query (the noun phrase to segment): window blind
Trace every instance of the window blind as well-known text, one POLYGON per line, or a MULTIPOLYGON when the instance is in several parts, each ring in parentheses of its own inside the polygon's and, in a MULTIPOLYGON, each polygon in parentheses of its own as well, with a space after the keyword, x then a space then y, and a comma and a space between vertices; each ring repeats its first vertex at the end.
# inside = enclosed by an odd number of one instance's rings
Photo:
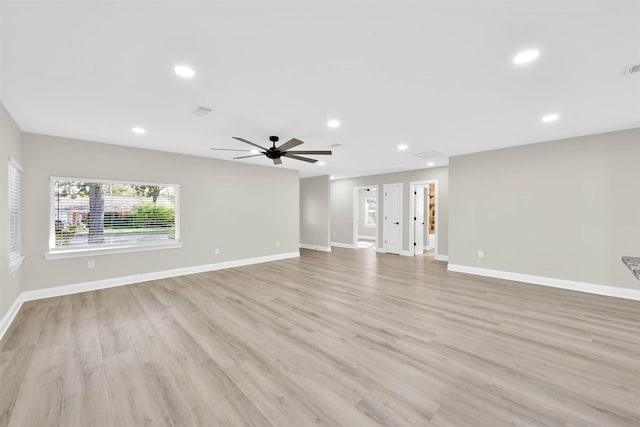
POLYGON ((8 175, 9 189, 8 193, 9 217, 9 255, 10 265, 14 264, 17 260, 21 258, 21 222, 20 218, 21 194, 21 180, 22 168, 18 163, 11 159, 9 160, 8 175))
POLYGON ((133 183, 99 180, 63 178, 52 178, 52 218, 50 242, 50 250, 56 250, 144 245, 150 245, 177 239, 176 203, 178 198, 179 186, 172 184, 142 183, 133 183))

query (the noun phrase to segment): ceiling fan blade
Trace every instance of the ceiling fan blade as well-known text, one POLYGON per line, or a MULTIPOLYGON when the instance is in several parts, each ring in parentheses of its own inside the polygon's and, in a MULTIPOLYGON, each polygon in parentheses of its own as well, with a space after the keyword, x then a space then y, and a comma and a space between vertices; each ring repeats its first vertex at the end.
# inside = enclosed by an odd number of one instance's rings
POLYGON ((280 152, 285 151, 289 149, 297 146, 303 144, 303 141, 299 140, 295 138, 293 138, 288 141, 279 147, 277 147, 280 152))
POLYGON ((223 151, 235 151, 248 152, 252 150, 249 150, 233 149, 215 148, 210 148, 210 150, 223 151))
POLYGON ((232 158, 235 159, 242 159, 246 158, 262 156, 264 154, 257 154, 253 155, 243 156, 232 158))
POLYGON ((309 150, 307 151, 287 151, 288 153, 295 154, 299 154, 318 155, 332 155, 332 151, 328 150, 309 150))
POLYGON ((274 166, 275 165, 277 165, 282 164, 282 160, 280 158, 277 158, 273 159, 274 166))
POLYGON ((282 153, 282 155, 287 157, 288 158, 299 160, 311 163, 315 163, 319 160, 299 156, 291 154, 288 152, 284 152, 286 153, 282 153))
POLYGON ((265 151, 268 149, 266 148, 240 137, 232 137, 232 138, 237 140, 251 145, 261 149, 265 151))

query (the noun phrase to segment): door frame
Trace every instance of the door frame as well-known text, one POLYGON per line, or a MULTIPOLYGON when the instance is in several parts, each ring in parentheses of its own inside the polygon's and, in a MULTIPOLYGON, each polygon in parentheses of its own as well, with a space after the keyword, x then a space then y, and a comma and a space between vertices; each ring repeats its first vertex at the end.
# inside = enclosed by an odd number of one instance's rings
MULTIPOLYGON (((409 236, 412 241, 416 237, 414 236, 415 230, 413 218, 415 214, 415 203, 414 192, 419 185, 424 185, 435 184, 435 190, 434 192, 436 208, 434 213, 435 223, 435 232, 434 253, 436 257, 438 254, 439 218, 438 219, 439 199, 438 195, 439 191, 439 186, 438 179, 429 179, 431 180, 414 181, 410 182, 409 189, 409 236)), ((409 243, 409 253, 411 256, 415 256, 415 248, 411 241, 409 243)))
MULTIPOLYGON (((403 206, 404 186, 402 182, 394 183, 383 184, 383 193, 386 192, 386 188, 389 186, 399 186, 400 190, 399 211, 400 209, 399 217, 400 239, 399 250, 398 254, 403 254, 403 247, 402 249, 403 241, 404 228, 403 217, 403 206)), ((382 227, 382 243, 386 237, 385 233, 386 233, 384 225, 385 221, 383 218, 382 227)), ((383 209, 382 213, 384 217, 384 209, 386 209, 384 201, 384 194, 382 197, 383 202, 382 205, 383 209)), ((383 242, 381 248, 383 252, 387 251, 383 242)), ((379 205, 377 209, 380 209, 379 205)))
POLYGON ((378 248, 380 224, 380 192, 379 185, 368 185, 364 186, 353 187, 353 200, 352 223, 352 244, 354 248, 358 249, 358 225, 360 209, 359 196, 359 192, 367 189, 376 191, 377 211, 375 233, 375 247, 376 251, 378 248))

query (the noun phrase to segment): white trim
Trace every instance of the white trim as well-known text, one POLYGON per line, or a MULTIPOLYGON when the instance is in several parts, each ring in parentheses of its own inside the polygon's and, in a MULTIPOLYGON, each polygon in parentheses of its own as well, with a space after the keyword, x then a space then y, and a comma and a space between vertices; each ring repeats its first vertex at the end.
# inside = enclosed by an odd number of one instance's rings
POLYGON ((21 307, 24 301, 23 296, 24 298, 24 293, 20 293, 16 299, 10 307, 6 314, 0 320, 0 341, 15 318, 21 307))
POLYGON ((399 253, 399 255, 404 256, 413 256, 413 254, 408 250, 404 251, 406 250, 401 250, 399 253))
POLYGON ((612 286, 597 284, 554 278, 511 272, 452 264, 448 264, 447 271, 457 272, 508 280, 543 286, 558 288, 606 296, 615 297, 633 300, 640 300, 640 290, 616 287, 612 286))
POLYGON ((436 253, 434 256, 434 260, 443 261, 448 261, 449 259, 448 255, 441 255, 436 253))
POLYGON ((358 235, 358 240, 370 240, 375 241, 376 239, 376 237, 375 236, 367 235, 358 235))
POLYGON ((336 242, 331 242, 329 246, 336 247, 351 249, 357 249, 357 246, 355 246, 352 244, 336 242))
POLYGON ((78 293, 121 286, 137 283, 186 275, 244 266, 299 257, 299 251, 236 260, 174 269, 99 280, 22 292, 13 303, 9 310, 0 321, 0 340, 8 329, 23 303, 29 301, 78 293))
POLYGON ((9 164, 11 165, 17 169, 21 172, 23 172, 23 169, 21 165, 13 158, 9 156, 9 164))
POLYGON ((9 262, 9 274, 11 274, 15 271, 22 265, 23 261, 26 257, 22 255, 17 255, 15 256, 11 256, 9 262))
POLYGON ((162 242, 133 245, 107 246, 102 245, 98 247, 93 248, 89 247, 84 247, 77 249, 52 251, 45 253, 45 260, 51 260, 73 258, 92 256, 114 254, 120 253, 143 252, 155 250, 171 249, 182 248, 182 242, 178 241, 160 241, 162 242))
POLYGON ((50 176, 50 181, 66 181, 89 182, 96 182, 112 184, 136 185, 157 186, 172 186, 179 187, 179 184, 175 184, 166 182, 153 182, 143 181, 121 180, 105 179, 93 177, 94 178, 82 177, 60 176, 50 176))
POLYGON ((300 243, 300 248, 302 248, 312 250, 322 251, 327 252, 331 252, 331 248, 327 246, 323 246, 315 245, 300 243))

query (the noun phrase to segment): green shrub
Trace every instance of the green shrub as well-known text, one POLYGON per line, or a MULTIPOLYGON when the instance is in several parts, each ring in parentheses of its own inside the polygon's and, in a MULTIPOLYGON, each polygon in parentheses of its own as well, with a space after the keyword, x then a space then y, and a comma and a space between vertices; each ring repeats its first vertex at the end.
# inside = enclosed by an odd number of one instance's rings
POLYGON ((168 228, 173 227, 175 215, 174 209, 170 207, 154 205, 153 203, 140 204, 137 209, 133 214, 129 215, 133 220, 137 227, 151 228, 162 227, 168 228))

